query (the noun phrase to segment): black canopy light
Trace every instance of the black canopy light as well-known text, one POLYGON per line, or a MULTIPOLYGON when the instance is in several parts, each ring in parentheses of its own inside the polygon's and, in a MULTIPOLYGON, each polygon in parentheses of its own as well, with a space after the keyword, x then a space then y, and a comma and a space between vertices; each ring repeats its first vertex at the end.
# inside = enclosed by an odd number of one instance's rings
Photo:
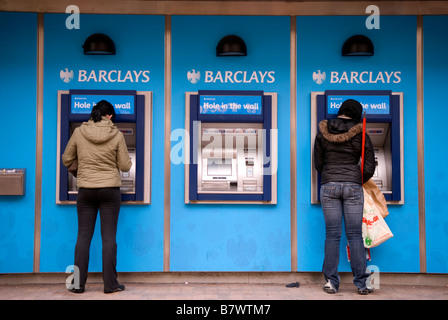
POLYGON ((342 50, 342 56, 374 56, 374 47, 372 41, 367 37, 363 35, 354 35, 346 40, 343 45, 342 50))
POLYGON ((235 35, 227 35, 220 40, 216 48, 216 55, 219 56, 247 56, 247 48, 245 43, 244 40, 239 37, 235 35))
POLYGON ((100 33, 95 33, 88 37, 85 41, 83 46, 84 54, 89 55, 116 55, 116 50, 115 45, 111 38, 104 34, 100 33))

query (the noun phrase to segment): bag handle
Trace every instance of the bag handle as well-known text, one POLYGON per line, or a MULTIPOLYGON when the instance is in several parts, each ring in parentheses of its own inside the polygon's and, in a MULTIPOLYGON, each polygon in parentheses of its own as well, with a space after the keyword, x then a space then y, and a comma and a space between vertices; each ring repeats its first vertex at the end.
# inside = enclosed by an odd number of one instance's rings
POLYGON ((363 114, 363 122, 362 139, 362 145, 361 162, 361 170, 362 184, 364 184, 363 177, 364 160, 365 146, 365 142, 366 126, 366 122, 365 111, 363 114))

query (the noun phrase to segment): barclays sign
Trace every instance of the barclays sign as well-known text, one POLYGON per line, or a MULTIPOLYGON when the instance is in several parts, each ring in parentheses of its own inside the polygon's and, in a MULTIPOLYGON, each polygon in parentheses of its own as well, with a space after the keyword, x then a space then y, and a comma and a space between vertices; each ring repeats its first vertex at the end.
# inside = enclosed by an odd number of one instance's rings
MULTIPOLYGON (((393 84, 401 83, 401 71, 345 71, 341 72, 337 71, 331 71, 329 77, 330 83, 335 84, 388 84, 395 83, 393 84)), ((320 85, 327 80, 327 73, 320 70, 316 70, 318 71, 313 72, 313 81, 320 85)))
POLYGON ((78 70, 77 77, 75 78, 73 70, 68 70, 68 67, 60 71, 60 77, 63 82, 68 83, 75 79, 79 82, 93 82, 116 83, 114 82, 123 83, 129 82, 136 83, 145 83, 149 82, 150 78, 149 73, 150 75, 150 70, 104 70, 78 70))
POLYGON ((264 83, 274 83, 276 79, 275 78, 275 71, 242 71, 244 70, 236 71, 231 71, 227 70, 221 71, 216 71, 206 70, 203 74, 195 69, 193 69, 187 72, 187 79, 193 84, 198 83, 202 78, 205 83, 233 83, 237 84, 264 83))

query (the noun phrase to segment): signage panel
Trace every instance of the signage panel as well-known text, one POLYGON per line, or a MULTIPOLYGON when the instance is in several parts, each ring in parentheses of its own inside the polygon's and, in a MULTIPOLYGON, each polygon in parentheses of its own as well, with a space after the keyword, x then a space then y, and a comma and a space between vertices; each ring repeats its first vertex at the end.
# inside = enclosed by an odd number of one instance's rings
POLYGON ((135 96, 131 95, 99 95, 77 94, 73 94, 71 101, 71 114, 90 114, 94 105, 101 100, 105 100, 109 102, 114 106, 116 114, 134 114, 135 102, 135 96))
POLYGON ((231 115, 262 115, 262 96, 256 95, 235 96, 219 95, 214 96, 208 95, 201 95, 199 100, 200 106, 200 114, 208 114, 231 115))
POLYGON ((363 110, 366 114, 385 115, 390 115, 390 99, 389 95, 332 95, 327 95, 327 114, 337 114, 341 105, 345 100, 352 99, 359 101, 363 106, 363 110))

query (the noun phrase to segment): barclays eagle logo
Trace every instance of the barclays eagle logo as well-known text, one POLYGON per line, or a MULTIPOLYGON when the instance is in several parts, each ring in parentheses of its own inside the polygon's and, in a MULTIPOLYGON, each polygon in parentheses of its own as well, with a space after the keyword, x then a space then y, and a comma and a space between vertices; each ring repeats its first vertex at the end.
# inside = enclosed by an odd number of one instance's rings
POLYGON ((61 80, 65 82, 66 83, 70 82, 73 79, 74 75, 73 70, 68 71, 68 68, 65 68, 65 70, 61 70, 60 72, 60 76, 61 80))
POLYGON ((200 79, 200 73, 198 70, 196 73, 195 69, 191 69, 193 70, 187 72, 187 78, 192 84, 196 84, 200 79))
POLYGON ((326 73, 324 72, 320 73, 322 72, 320 70, 316 70, 319 72, 313 72, 313 79, 316 83, 320 85, 321 84, 325 81, 326 77, 326 73))

